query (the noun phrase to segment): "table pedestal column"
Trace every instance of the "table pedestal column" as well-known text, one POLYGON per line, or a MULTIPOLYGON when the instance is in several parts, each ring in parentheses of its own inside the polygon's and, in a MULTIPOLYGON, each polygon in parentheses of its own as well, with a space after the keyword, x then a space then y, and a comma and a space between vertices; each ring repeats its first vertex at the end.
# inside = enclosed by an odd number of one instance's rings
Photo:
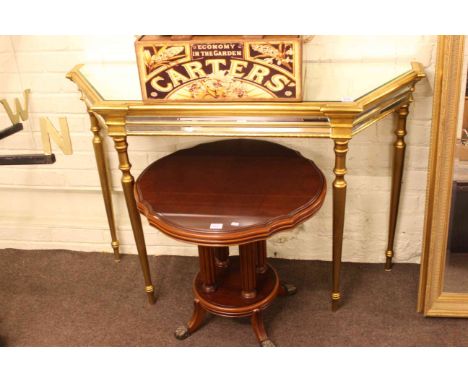
POLYGON ((209 247, 199 246, 200 271, 194 281, 193 287, 194 295, 194 308, 192 316, 187 325, 176 328, 175 335, 177 339, 184 339, 201 327, 206 312, 226 317, 250 317, 253 330, 261 346, 274 346, 273 342, 268 338, 263 322, 263 312, 274 300, 279 295, 290 295, 292 290, 296 291, 294 286, 285 287, 281 285, 276 271, 265 261, 263 274, 258 272, 258 259, 266 259, 266 242, 253 242, 239 246, 240 256, 230 257, 229 267, 220 267, 215 265, 215 258, 221 254, 226 255, 226 250, 219 247, 209 247), (260 247, 262 252, 257 251, 260 247))
POLYGON ((208 293, 213 292, 216 288, 215 263, 216 248, 214 247, 198 246, 199 254, 200 278, 202 282, 202 287, 204 291, 208 293))
POLYGON ((240 274, 242 287, 242 291, 241 293, 243 298, 248 299, 254 298, 257 294, 256 289, 257 276, 256 272, 257 254, 257 250, 258 248, 257 243, 250 243, 239 246, 240 260, 240 274))
POLYGON ((215 252, 215 259, 216 267, 221 268, 227 268, 229 265, 229 247, 216 247, 214 248, 215 252))
POLYGON ((257 273, 265 273, 267 268, 267 255, 266 242, 267 241, 264 240, 256 242, 257 248, 257 260, 256 269, 257 273))

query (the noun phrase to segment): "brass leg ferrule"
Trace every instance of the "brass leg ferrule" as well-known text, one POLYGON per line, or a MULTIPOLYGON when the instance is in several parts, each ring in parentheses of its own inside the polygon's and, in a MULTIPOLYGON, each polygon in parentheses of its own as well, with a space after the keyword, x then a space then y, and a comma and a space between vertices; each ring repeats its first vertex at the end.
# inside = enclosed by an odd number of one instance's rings
POLYGON ((341 297, 339 292, 334 292, 331 294, 332 302, 332 310, 333 312, 337 311, 339 307, 340 299, 341 297))
POLYGON ((340 300, 341 297, 339 292, 333 292, 331 295, 332 300, 340 300))
POLYGON ((112 240, 111 245, 113 249, 114 255, 114 261, 116 262, 120 262, 119 241, 113 241, 112 240))
POLYGON ((391 271, 392 267, 393 251, 389 250, 386 253, 386 258, 385 271, 391 271))
POLYGON ((145 287, 145 291, 147 294, 149 303, 152 304, 154 304, 156 300, 154 294, 154 287, 151 285, 149 285, 145 287))

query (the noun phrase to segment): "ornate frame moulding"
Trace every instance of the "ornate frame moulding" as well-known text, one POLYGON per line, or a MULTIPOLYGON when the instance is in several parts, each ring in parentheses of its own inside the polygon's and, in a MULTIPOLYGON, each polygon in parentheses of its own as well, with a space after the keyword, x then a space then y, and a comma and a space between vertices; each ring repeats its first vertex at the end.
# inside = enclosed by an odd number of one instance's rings
POLYGON ((463 66, 464 36, 439 36, 438 41, 432 123, 431 144, 429 158, 429 170, 427 187, 426 208, 420 275, 418 304, 416 309, 428 316, 468 317, 468 293, 448 293, 443 291, 450 211, 455 148, 458 116, 461 93, 462 70, 463 66))

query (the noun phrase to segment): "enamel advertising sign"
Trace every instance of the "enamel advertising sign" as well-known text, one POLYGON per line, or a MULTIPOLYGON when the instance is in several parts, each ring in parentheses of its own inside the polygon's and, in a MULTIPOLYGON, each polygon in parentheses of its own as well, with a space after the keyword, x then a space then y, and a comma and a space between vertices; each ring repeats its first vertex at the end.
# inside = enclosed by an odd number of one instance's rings
POLYGON ((203 36, 142 36, 135 42, 143 100, 168 101, 201 101, 205 102, 222 101, 302 101, 301 77, 302 75, 301 42, 300 36, 262 36, 258 37, 228 36, 213 37, 203 36))

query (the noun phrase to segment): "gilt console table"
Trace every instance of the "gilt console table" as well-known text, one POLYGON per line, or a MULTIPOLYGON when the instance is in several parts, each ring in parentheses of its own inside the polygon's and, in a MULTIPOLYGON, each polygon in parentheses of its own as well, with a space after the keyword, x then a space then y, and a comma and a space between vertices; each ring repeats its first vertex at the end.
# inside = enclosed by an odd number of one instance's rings
POLYGON ((145 241, 140 217, 133 194, 134 184, 128 153, 127 136, 180 136, 241 137, 284 137, 333 139, 335 156, 333 189, 332 310, 338 309, 340 298, 340 273, 346 198, 346 159, 349 143, 352 138, 379 120, 393 113, 398 114, 395 136, 389 227, 385 269, 391 270, 405 151, 406 120, 415 84, 425 76, 422 65, 414 62, 410 64, 380 63, 303 63, 304 73, 304 102, 178 102, 157 104, 142 100, 136 63, 126 63, 78 65, 66 75, 79 87, 90 117, 93 142, 115 257, 119 258, 119 248, 112 208, 111 190, 107 174, 107 166, 102 144, 101 130, 105 131, 114 141, 122 174, 122 186, 145 281, 145 289, 150 303, 155 303, 154 290, 149 269, 145 241))

